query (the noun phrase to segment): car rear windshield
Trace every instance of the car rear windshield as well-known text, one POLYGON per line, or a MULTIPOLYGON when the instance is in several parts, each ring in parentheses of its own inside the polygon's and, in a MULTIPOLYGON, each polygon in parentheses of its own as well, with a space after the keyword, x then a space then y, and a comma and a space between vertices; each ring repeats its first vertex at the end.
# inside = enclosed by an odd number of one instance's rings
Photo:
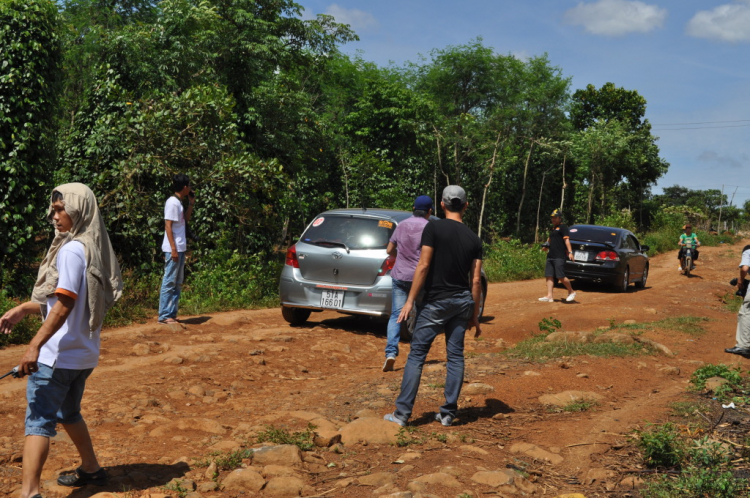
POLYGON ((300 240, 305 243, 318 245, 343 246, 351 250, 364 249, 385 249, 397 224, 389 220, 374 218, 366 218, 350 216, 318 216, 304 233, 300 240))
POLYGON ((605 227, 579 227, 573 226, 570 230, 570 240, 577 240, 599 243, 615 244, 618 236, 617 232, 605 227))

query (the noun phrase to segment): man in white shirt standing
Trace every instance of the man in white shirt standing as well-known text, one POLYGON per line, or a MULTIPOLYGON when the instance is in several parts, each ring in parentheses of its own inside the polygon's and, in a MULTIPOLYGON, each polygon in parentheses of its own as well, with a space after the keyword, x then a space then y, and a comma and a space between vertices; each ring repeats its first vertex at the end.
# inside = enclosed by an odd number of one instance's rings
POLYGON ((0 333, 9 334, 18 322, 26 316, 42 311, 44 322, 28 346, 18 366, 18 377, 28 376, 22 485, 18 498, 40 498, 40 479, 50 448, 50 439, 56 436, 56 425, 62 424, 81 457, 81 464, 74 472, 60 476, 57 481, 60 486, 77 487, 89 484, 103 485, 107 483, 107 473, 98 462, 87 426, 81 414, 81 402, 87 380, 98 363, 100 348, 100 333, 105 314, 122 295, 122 281, 119 267, 93 192, 84 184, 72 183, 59 186, 53 191, 48 217, 55 227, 55 237, 39 269, 31 300, 10 310, 0 318, 0 333))
MULTIPOLYGON (((736 334, 736 345, 732 348, 725 349, 725 353, 736 354, 747 357, 750 356, 750 290, 745 295, 742 303, 738 312, 738 320, 736 334)), ((737 281, 737 287, 740 291, 744 289, 745 281, 746 276, 750 273, 750 245, 746 245, 743 249, 739 269, 739 277, 737 281)))
POLYGON ((182 285, 184 280, 184 270, 185 254, 187 246, 186 235, 186 225, 192 214, 195 201, 195 197, 190 185, 190 178, 184 174, 176 174, 173 179, 173 195, 166 201, 164 210, 165 230, 162 247, 165 257, 165 270, 160 293, 159 314, 159 323, 173 324, 178 323, 177 314, 182 285), (184 210, 183 201, 187 196, 189 200, 188 210, 184 210))

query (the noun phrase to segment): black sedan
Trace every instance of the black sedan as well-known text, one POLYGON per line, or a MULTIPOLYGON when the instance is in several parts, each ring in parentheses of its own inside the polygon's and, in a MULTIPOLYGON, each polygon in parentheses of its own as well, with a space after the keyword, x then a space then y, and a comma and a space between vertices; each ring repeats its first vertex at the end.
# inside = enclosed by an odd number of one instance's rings
POLYGON ((640 244, 634 234, 625 229, 592 225, 572 225, 570 229, 570 241, 575 259, 566 261, 565 270, 567 278, 587 281, 600 282, 613 285, 621 292, 625 292, 630 284, 634 283, 636 287, 641 288, 646 286, 649 268, 648 246, 640 244))

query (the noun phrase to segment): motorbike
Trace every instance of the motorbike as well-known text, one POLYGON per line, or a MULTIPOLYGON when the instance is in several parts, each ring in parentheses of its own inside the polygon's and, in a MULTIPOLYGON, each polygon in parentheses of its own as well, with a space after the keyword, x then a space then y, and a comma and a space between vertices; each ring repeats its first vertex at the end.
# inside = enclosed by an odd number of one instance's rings
POLYGON ((684 274, 689 277, 691 272, 693 268, 693 248, 691 242, 686 242, 684 246, 684 251, 682 261, 682 266, 684 274))

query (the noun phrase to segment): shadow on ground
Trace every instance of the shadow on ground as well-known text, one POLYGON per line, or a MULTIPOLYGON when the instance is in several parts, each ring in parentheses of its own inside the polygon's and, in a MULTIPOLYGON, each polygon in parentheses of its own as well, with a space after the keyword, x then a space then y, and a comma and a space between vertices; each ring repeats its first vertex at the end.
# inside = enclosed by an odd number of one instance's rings
POLYGON ((121 493, 125 491, 135 491, 148 489, 153 487, 166 486, 172 479, 183 477, 190 469, 189 465, 183 461, 172 465, 143 463, 139 464, 125 464, 106 467, 109 477, 108 484, 104 486, 89 485, 75 489, 68 498, 87 498, 101 492, 121 493))

